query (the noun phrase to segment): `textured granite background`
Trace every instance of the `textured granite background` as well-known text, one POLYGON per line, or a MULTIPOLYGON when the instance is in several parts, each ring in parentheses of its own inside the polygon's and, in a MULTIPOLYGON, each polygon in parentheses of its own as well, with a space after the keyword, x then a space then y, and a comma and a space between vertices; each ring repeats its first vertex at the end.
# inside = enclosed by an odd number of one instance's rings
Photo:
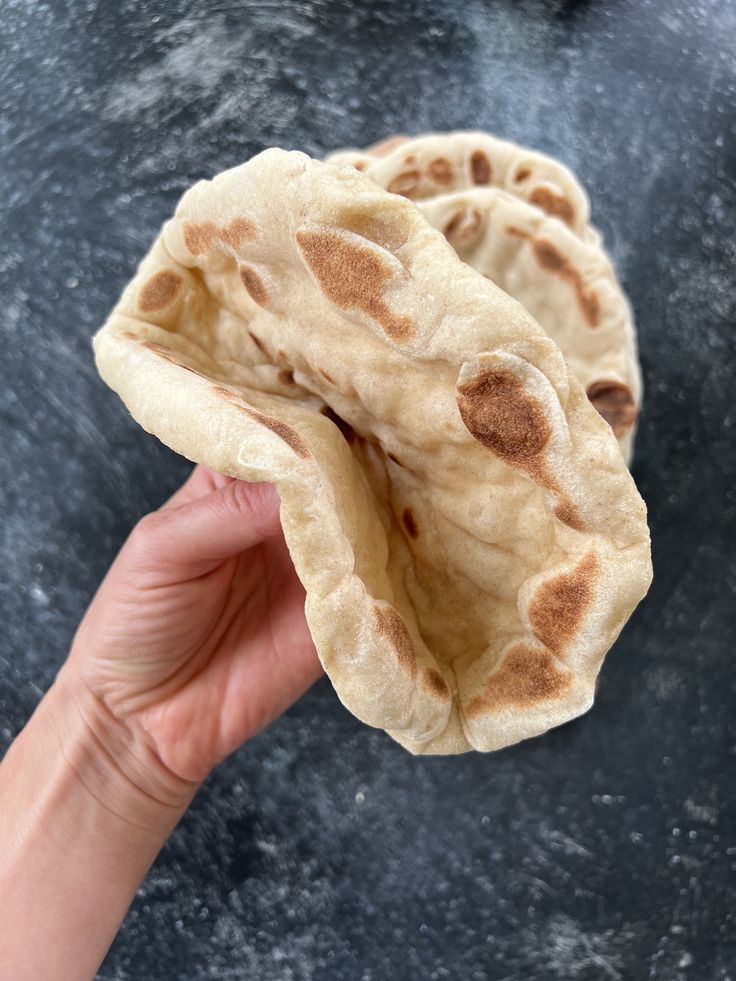
POLYGON ((0 0, 0 320, 2 339, 0 742, 4 748, 26 719, 63 658, 83 608, 131 525, 173 489, 189 467, 140 430, 95 375, 88 341, 185 186, 275 144, 321 154, 330 147, 368 142, 390 132, 479 126, 557 154, 580 174, 637 312, 647 396, 634 471, 651 512, 656 582, 606 663, 593 713, 546 736, 492 756, 416 760, 344 712, 326 681, 210 778, 146 881, 98 977, 111 981, 471 979, 477 981, 639 979, 726 981, 736 979, 734 648, 736 638, 735 177, 736 7, 730 0, 585 0, 347 2, 343 0, 179 0, 157 3, 122 0, 0 0))

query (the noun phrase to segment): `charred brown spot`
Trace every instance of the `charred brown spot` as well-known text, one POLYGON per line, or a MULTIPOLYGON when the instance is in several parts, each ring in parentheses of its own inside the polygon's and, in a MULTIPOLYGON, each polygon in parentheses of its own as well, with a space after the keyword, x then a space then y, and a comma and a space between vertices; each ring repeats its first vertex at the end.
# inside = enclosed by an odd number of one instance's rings
POLYGON ((259 305, 264 306, 268 300, 268 291, 263 280, 256 270, 251 266, 242 263, 239 267, 239 275, 243 285, 253 300, 259 305))
POLYGON ((594 585, 598 577, 599 563, 595 552, 589 552, 574 569, 542 584, 537 590, 529 606, 528 614, 532 629, 537 638, 556 655, 562 655, 577 632, 585 614, 592 602, 594 585))
POLYGON ((387 187, 387 192, 398 194, 410 198, 416 195, 419 187, 420 179, 420 174, 418 170, 413 169, 399 174, 390 181, 387 187))
POLYGON ((292 369, 282 369, 278 371, 277 378, 280 383, 284 385, 294 385, 294 375, 292 369))
POLYGON ((581 310, 588 324, 593 327, 598 325, 600 317, 600 304, 597 296, 594 291, 586 289, 583 276, 561 252, 551 243, 542 239, 534 239, 531 244, 534 255, 540 266, 570 283, 575 291, 577 300, 581 310))
POLYGON ((184 243, 189 252, 195 255, 205 254, 209 250, 217 235, 218 230, 216 224, 212 221, 205 221, 197 224, 191 223, 186 223, 183 227, 183 235, 184 243))
POLYGON ((555 506, 554 513, 558 520, 575 530, 580 531, 585 530, 585 524, 580 516, 577 508, 573 502, 569 499, 565 498, 555 506))
POLYGON ((297 243, 308 266, 320 284, 327 298, 341 310, 356 309, 362 311, 378 323, 393 341, 409 341, 417 331, 412 317, 398 314, 391 310, 382 296, 384 287, 394 276, 394 272, 382 257, 370 248, 356 243, 336 232, 299 230, 296 234, 297 243))
POLYGON ((392 136, 384 138, 366 148, 366 152, 372 155, 381 157, 387 155, 399 146, 409 141, 409 137, 403 134, 397 134, 392 136))
POLYGON ((257 238, 256 229, 252 222, 245 218, 234 218, 227 226, 222 227, 219 231, 219 237, 222 242, 231 249, 236 250, 240 248, 244 241, 252 240, 257 238))
POLYGON ((266 415, 246 404, 239 396, 227 389, 214 385, 212 391, 235 408, 277 435, 302 459, 309 459, 311 454, 305 441, 296 431, 282 421, 266 415))
POLYGON ((468 718, 495 711, 516 708, 526 708, 563 695, 569 688, 572 682, 572 673, 557 666, 553 656, 549 651, 526 645, 518 645, 509 651, 500 666, 487 681, 482 692, 468 703, 465 713, 468 718))
POLYGON ((531 169, 528 167, 521 167, 517 172, 514 178, 515 183, 520 183, 528 179, 531 175, 531 169))
POLYGON ((619 437, 629 430, 636 420, 637 410, 633 395, 629 387, 623 383, 611 380, 594 382, 588 386, 587 391, 588 398, 599 413, 611 427, 615 435, 619 437))
POLYGON ((535 256, 542 267, 548 270, 559 274, 567 271, 569 267, 569 262, 552 244, 546 241, 540 239, 534 241, 532 244, 535 256))
POLYGON ((451 163, 448 159, 440 157, 430 162, 428 166, 428 171, 431 178, 437 183, 441 185, 447 185, 452 183, 453 179, 453 168, 451 163))
POLYGON ((480 150, 475 150, 470 157, 470 166, 471 176, 474 184, 479 185, 486 185, 490 184, 492 176, 492 169, 491 164, 486 154, 480 150))
POLYGON ((529 201, 536 205, 549 214, 562 220, 568 224, 572 224, 575 218, 574 209, 568 200, 563 196, 557 194, 550 189, 545 187, 536 187, 529 196, 529 201))
POLYGON ((578 302, 586 319, 591 326, 597 326, 600 319, 600 303, 596 293, 591 290, 586 291, 582 288, 577 291, 577 296, 578 302))
POLYGON ((186 223, 183 228, 183 236, 185 245, 190 252, 195 255, 206 254, 218 240, 233 251, 239 250, 244 241, 252 240, 257 237, 257 232, 253 223, 245 218, 241 217, 233 219, 227 226, 219 226, 210 220, 198 223, 186 223))
POLYGON ((141 340, 139 336, 134 332, 129 330, 125 330, 121 332, 122 336, 128 339, 136 342, 141 340))
POLYGON ((348 444, 352 445, 356 440, 356 435, 350 424, 337 414, 329 405, 326 405, 319 411, 337 426, 348 444))
POLYGON ((150 312, 162 309, 169 305, 174 299, 178 293, 182 283, 182 277, 177 273, 171 270, 161 270, 148 280, 141 290, 138 300, 138 307, 143 312, 150 312))
POLYGON ((403 524, 408 534, 413 538, 417 538, 419 534, 419 530, 415 519, 413 513, 408 507, 403 510, 402 518, 403 524))
POLYGON ((355 161, 352 165, 354 169, 358 170, 358 171, 362 172, 366 169, 367 163, 364 161, 355 161))
POLYGON ((252 331, 248 331, 249 336, 253 342, 260 351, 265 354, 266 350, 263 343, 252 331))
POLYGON ((542 403, 525 392, 522 384, 510 371, 500 368, 490 368, 458 387, 458 405, 461 416, 467 428, 476 439, 512 465, 523 466, 542 452, 552 434, 542 403))
POLYGON ((510 235, 524 239, 528 237, 528 233, 521 229, 515 226, 506 226, 505 231, 508 235, 510 235))
POLYGON ((324 368, 318 368, 320 374, 331 384, 336 384, 334 379, 324 368))
POLYGON ((395 652, 399 665, 415 679, 417 670, 416 658, 410 635, 404 621, 397 611, 390 606, 382 607, 374 604, 373 611, 374 621, 377 633, 386 640, 395 652))
POLYGON ((436 669, 426 668, 421 671, 420 678, 420 682, 422 686, 428 693, 444 700, 448 698, 450 693, 449 688, 443 677, 436 669))
POLYGON ((483 220, 481 213, 474 208, 466 207, 457 211, 448 221, 443 230, 446 239, 454 246, 466 244, 477 236, 481 228, 483 220))

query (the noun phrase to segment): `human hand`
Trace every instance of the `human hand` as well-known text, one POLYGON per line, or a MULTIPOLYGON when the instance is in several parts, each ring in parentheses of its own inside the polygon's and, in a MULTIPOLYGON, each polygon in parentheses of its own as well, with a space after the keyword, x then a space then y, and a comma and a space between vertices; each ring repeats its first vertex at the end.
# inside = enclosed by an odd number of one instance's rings
POLYGON ((144 517, 137 525, 109 571, 77 631, 70 657, 59 678, 113 759, 119 746, 127 747, 121 761, 130 779, 152 796, 171 795, 201 781, 218 762, 279 715, 322 673, 304 616, 304 591, 297 577, 279 523, 277 494, 272 485, 243 483, 197 466, 188 480, 161 509, 144 517))
POLYGON ((0 893, 4 897, 3 929, 0 933, 0 977, 31 981, 53 977, 61 981, 93 977, 143 876, 204 778, 215 764, 282 712, 322 672, 304 617, 304 592, 294 570, 279 523, 278 498, 273 486, 241 483, 198 467, 170 502, 140 521, 117 557, 78 629, 69 659, 0 764, 0 893))

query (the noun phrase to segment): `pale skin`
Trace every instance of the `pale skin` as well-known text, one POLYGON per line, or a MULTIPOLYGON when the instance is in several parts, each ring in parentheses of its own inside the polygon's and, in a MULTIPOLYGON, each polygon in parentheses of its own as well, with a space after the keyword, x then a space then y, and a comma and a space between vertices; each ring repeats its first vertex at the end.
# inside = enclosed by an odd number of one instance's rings
POLYGON ((93 978, 143 877, 207 774, 236 748, 275 719, 317 679, 321 670, 304 615, 304 592, 294 570, 280 527, 278 497, 272 486, 243 484, 200 467, 166 504, 138 523, 109 571, 79 627, 70 654, 54 682, 0 764, 0 977, 23 981, 82 981, 93 978))

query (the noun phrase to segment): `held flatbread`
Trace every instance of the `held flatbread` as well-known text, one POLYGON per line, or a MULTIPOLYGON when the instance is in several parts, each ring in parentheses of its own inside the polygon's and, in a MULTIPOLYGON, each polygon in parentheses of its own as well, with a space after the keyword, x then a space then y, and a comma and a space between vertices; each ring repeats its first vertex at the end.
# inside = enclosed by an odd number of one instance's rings
POLYGON ((483 133, 461 131, 410 138, 401 134, 387 138, 363 150, 342 150, 327 156, 329 161, 346 163, 364 172, 380 186, 414 199, 433 226, 443 230, 462 258, 520 301, 555 341, 595 406, 614 430, 627 463, 631 462, 636 419, 643 392, 632 313, 596 230, 589 225, 589 199, 573 174, 555 159, 483 133))
POLYGON ((189 458, 241 479, 277 483, 284 533, 307 595, 306 614, 319 655, 342 701, 359 719, 385 730, 415 754, 497 749, 563 722, 589 709, 601 660, 651 581, 646 512, 608 426, 595 412, 554 344, 520 305, 457 258, 452 248, 411 203, 383 191, 356 171, 315 162, 302 154, 271 150, 187 192, 94 341, 98 368, 143 427, 189 458))
POLYGON ((446 133, 432 133, 416 137, 392 136, 364 150, 352 149, 338 150, 327 156, 327 162, 349 165, 363 172, 386 190, 418 201, 441 194, 477 187, 497 187, 559 219, 584 241, 600 242, 600 235, 590 224, 590 208, 587 195, 571 171, 556 159, 483 132, 458 131, 446 133))
POLYGON ((631 458, 635 422, 641 397, 641 384, 634 328, 630 307, 604 250, 596 243, 582 241, 566 226, 535 207, 496 188, 476 188, 419 201, 419 207, 432 226, 442 231, 461 258, 521 303, 560 348, 573 374, 580 381, 594 406, 614 430, 627 463, 631 458))

